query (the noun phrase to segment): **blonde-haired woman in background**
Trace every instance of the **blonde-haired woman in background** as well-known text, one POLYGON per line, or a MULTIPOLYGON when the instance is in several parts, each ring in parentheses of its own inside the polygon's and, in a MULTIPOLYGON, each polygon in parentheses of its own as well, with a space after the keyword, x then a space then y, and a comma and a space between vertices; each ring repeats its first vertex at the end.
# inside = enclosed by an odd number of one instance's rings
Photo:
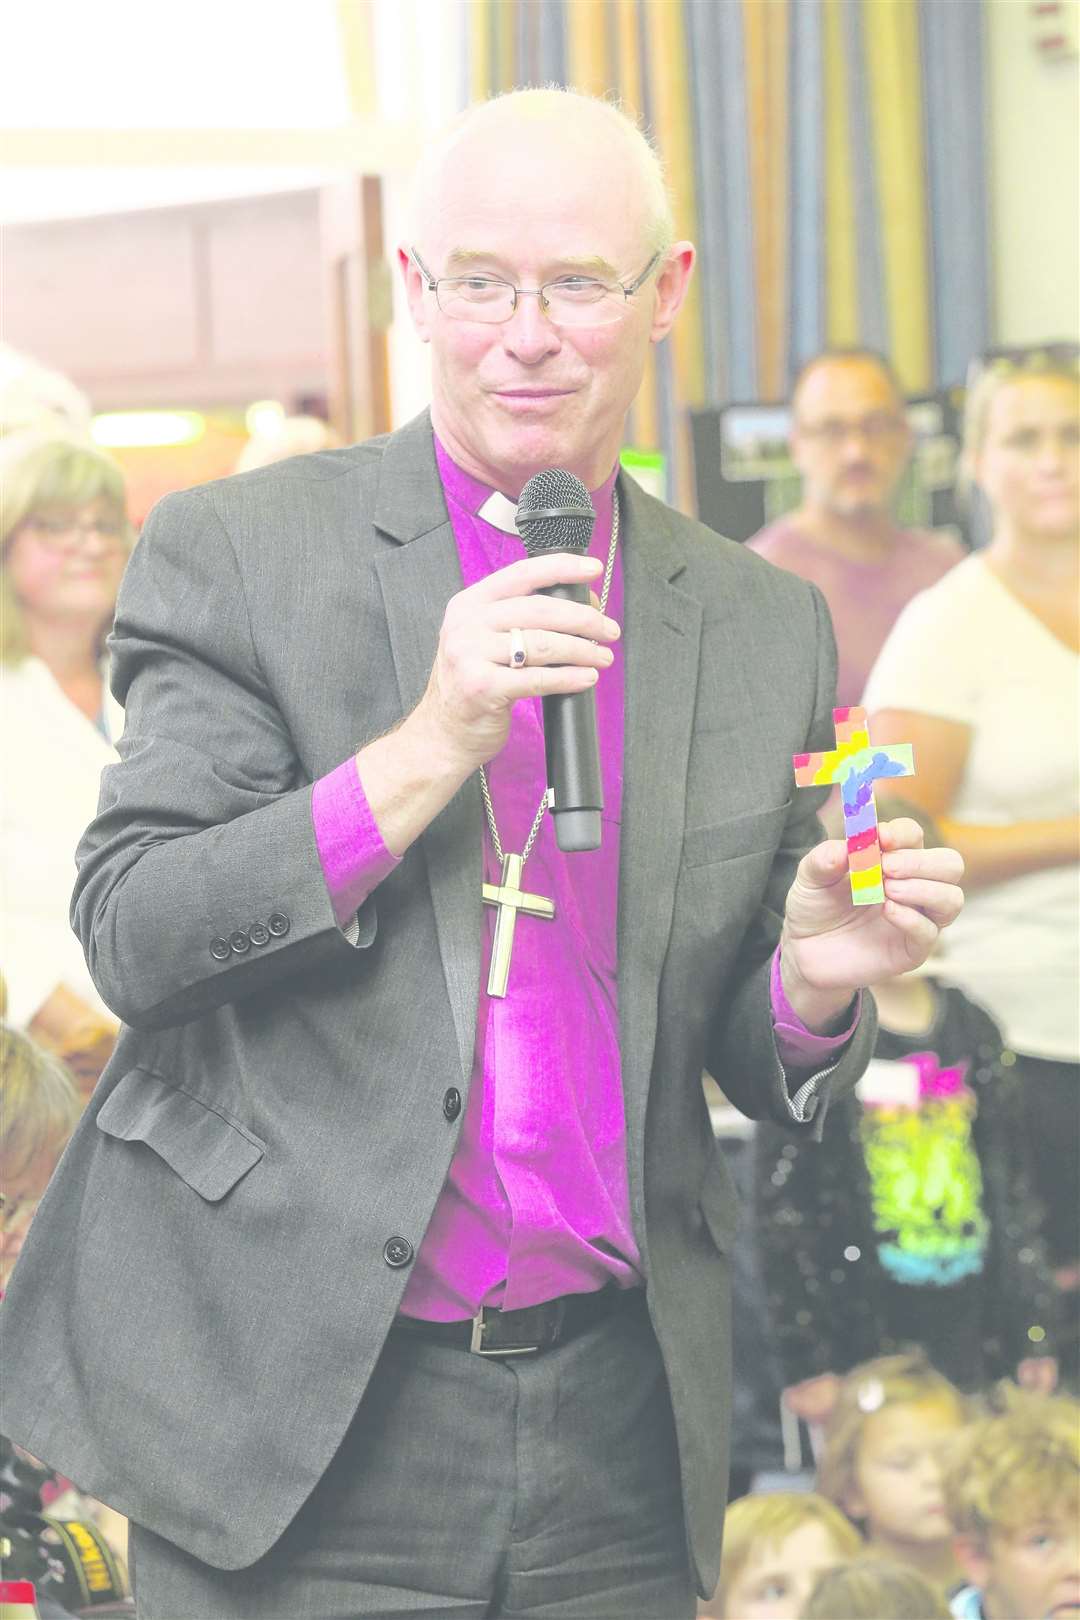
POLYGON ((10 444, 0 469, 5 490, 0 535, 0 728, 6 763, 0 800, 0 966, 8 982, 10 1021, 68 1060, 83 1091, 91 1089, 111 1050, 117 1024, 96 993, 68 920, 76 845, 96 811, 101 768, 114 761, 122 717, 107 688, 103 644, 112 620, 117 592, 133 537, 126 513, 124 480, 118 467, 98 450, 58 439, 10 444))
POLYGON ((1080 1270, 1076 1192, 1080 1167, 1080 760, 1080 383, 1075 366, 1045 354, 1019 364, 993 363, 973 382, 966 406, 964 469, 988 501, 992 520, 991 542, 906 607, 882 651, 864 695, 876 743, 913 742, 917 771, 904 792, 937 819, 943 838, 965 857, 967 902, 942 954, 942 973, 989 1009, 1016 1055, 1025 1089, 1032 1178, 1048 1207, 1047 1241, 1060 1286, 1075 1296, 1080 1270))

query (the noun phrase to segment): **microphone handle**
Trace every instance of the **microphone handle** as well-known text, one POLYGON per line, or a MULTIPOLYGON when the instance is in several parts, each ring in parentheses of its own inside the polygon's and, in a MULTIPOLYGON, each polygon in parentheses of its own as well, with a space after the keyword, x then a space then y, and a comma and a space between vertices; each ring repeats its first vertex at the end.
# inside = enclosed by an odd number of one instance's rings
MULTIPOLYGON (((570 852, 591 850, 600 847, 603 799, 596 717, 595 687, 581 692, 549 695, 542 698, 548 785, 554 790, 553 814, 558 848, 570 852)), ((590 589, 585 583, 553 585, 541 594, 590 605, 590 589)))

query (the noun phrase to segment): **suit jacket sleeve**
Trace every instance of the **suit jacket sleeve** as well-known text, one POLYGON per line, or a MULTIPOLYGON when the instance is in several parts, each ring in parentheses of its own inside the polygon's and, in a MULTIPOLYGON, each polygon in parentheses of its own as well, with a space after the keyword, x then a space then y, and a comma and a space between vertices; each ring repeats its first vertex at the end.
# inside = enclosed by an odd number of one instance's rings
POLYGON ((113 692, 127 710, 119 763, 103 772, 98 812, 79 845, 71 918, 103 1000, 129 1025, 154 1029, 181 1022, 372 941, 376 932, 374 901, 365 902, 355 946, 346 941, 335 920, 317 851, 311 815, 311 786, 265 677, 251 635, 243 584, 229 536, 203 491, 169 495, 151 515, 124 577, 111 644, 113 692), (255 924, 258 943, 244 947, 243 935, 255 924), (223 941, 239 943, 220 960, 223 941))
MULTIPOLYGON (((791 806, 758 911, 749 928, 740 953, 740 968, 712 1022, 706 1065, 731 1101, 750 1118, 771 1118, 785 1126, 821 1137, 830 1097, 854 1087, 872 1054, 877 1014, 872 997, 864 996, 858 1025, 819 1087, 817 1105, 804 1124, 793 1121, 787 1079, 776 1048, 770 990, 771 959, 780 937, 787 894, 802 856, 824 836, 817 812, 827 796, 828 788, 796 789, 793 781, 791 806)), ((836 746, 832 720, 836 681, 836 649, 829 612, 820 591, 810 584, 816 620, 816 697, 811 726, 803 748, 810 751, 836 746)))

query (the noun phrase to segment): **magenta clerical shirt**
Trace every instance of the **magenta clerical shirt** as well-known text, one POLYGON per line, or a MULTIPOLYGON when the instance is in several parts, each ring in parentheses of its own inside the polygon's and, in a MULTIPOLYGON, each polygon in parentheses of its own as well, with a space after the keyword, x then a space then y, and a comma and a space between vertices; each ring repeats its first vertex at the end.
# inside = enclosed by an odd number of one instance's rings
MULTIPOLYGON (((518 915, 506 998, 488 997, 486 985, 496 911, 484 907, 485 939, 473 1070, 459 1144, 408 1281, 401 1308, 405 1313, 434 1320, 466 1319, 485 1304, 514 1309, 612 1283, 628 1288, 644 1281, 630 1220, 619 1038, 616 943, 623 750, 623 653, 616 642, 613 665, 602 672, 596 690, 605 804, 602 845, 594 852, 565 855, 557 847, 551 817, 546 817, 525 866, 523 887, 555 901, 554 920, 518 915)), ((351 759, 314 785, 314 832, 336 917, 345 927, 364 899, 398 862, 385 847, 351 759)), ((521 853, 546 785, 541 701, 516 703, 505 748, 486 767, 503 851, 521 853)), ((522 542, 477 515, 492 491, 457 467, 436 440, 437 459, 466 586, 524 556, 522 542)), ((812 1038, 787 1007, 774 972, 773 1001, 782 1057, 804 1065, 800 1078, 827 1062, 848 1037, 812 1038)), ((615 470, 592 497, 597 516, 590 552, 607 559, 615 470)), ((617 553, 606 612, 623 623, 623 574, 617 553)), ((501 871, 484 828, 484 881, 498 883, 501 871)))

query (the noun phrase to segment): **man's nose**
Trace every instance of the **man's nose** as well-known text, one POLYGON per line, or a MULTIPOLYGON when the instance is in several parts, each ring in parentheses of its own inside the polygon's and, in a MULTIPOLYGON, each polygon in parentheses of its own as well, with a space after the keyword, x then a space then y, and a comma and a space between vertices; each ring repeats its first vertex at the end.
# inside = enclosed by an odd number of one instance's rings
POLYGON ((549 354, 557 352, 561 346, 561 337, 556 327, 541 308, 541 297, 539 292, 518 292, 516 308, 510 319, 503 326, 505 350, 525 363, 534 364, 549 354))

